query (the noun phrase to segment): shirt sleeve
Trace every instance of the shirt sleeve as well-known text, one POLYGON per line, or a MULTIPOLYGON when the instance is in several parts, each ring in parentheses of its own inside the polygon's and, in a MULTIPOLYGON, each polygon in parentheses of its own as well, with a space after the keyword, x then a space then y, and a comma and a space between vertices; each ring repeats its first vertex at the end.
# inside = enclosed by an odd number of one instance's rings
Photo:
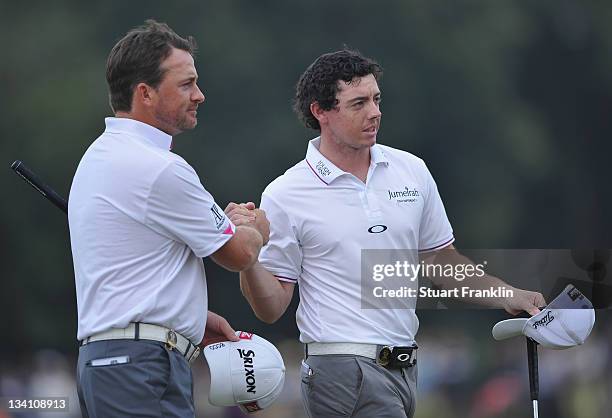
POLYGON ((215 252, 229 240, 233 235, 235 227, 227 217, 223 211, 215 202, 211 194, 203 187, 194 169, 184 161, 174 161, 161 172, 152 187, 147 204, 145 219, 146 224, 157 232, 174 240, 185 243, 199 257, 206 257, 215 252))
POLYGON ((296 283, 301 272, 302 256, 302 250, 297 238, 296 229, 286 212, 271 198, 264 191, 260 206, 265 211, 270 224, 270 239, 266 246, 263 247, 260 253, 259 262, 270 272, 282 281, 296 283))
POLYGON ((424 169, 426 173, 426 188, 427 192, 424 198, 424 205, 419 232, 419 252, 436 250, 445 247, 454 241, 453 230, 446 214, 444 206, 435 181, 426 166, 424 164, 424 169))

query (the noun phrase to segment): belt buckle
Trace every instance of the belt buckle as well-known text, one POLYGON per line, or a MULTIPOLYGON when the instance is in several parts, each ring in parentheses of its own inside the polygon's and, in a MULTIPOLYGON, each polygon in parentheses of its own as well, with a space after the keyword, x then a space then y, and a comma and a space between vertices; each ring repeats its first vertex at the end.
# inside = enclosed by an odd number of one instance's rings
POLYGON ((389 346, 384 346, 380 351, 377 358, 377 363, 382 366, 384 367, 388 366, 391 360, 391 356, 392 354, 393 348, 389 346))
POLYGON ((376 360, 378 364, 386 368, 390 368, 413 367, 416 363, 416 352, 417 346, 407 347, 403 347, 383 346, 378 355, 376 360), (405 348, 409 350, 409 352, 405 352, 405 348), (400 350, 393 350, 397 348, 400 350))
POLYGON ((171 329, 167 331, 166 336, 166 340, 165 344, 166 346, 169 350, 173 350, 177 345, 177 335, 175 331, 171 329))
POLYGON ((402 353, 397 355, 397 359, 399 362, 406 363, 408 367, 412 367, 415 365, 417 361, 416 356, 416 352, 417 352, 415 347, 411 347, 410 353, 402 353))
POLYGON ((196 346, 195 349, 188 359, 188 363, 191 364, 196 360, 199 355, 201 351, 200 347, 196 346))

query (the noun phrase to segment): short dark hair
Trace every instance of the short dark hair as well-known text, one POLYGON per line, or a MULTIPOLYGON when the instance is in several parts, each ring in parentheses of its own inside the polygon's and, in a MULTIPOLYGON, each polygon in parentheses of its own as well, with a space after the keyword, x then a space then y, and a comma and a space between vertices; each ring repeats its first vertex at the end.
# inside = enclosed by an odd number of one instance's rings
POLYGON ((356 77, 361 77, 371 74, 378 80, 382 75, 382 67, 372 59, 365 57, 357 51, 346 48, 342 50, 321 55, 311 64, 301 76, 296 86, 293 108, 299 119, 308 127, 320 131, 320 124, 310 110, 310 105, 316 101, 323 110, 330 110, 336 106, 338 102, 336 96, 339 89, 338 83, 340 80, 349 83, 356 77))
POLYGON ((192 56, 196 53, 197 46, 194 38, 190 36, 186 38, 180 37, 166 23, 160 23, 150 19, 145 21, 144 25, 138 27, 131 30, 120 40, 113 47, 107 59, 106 76, 109 92, 110 105, 113 111, 130 111, 132 103, 134 89, 137 84, 143 82, 156 89, 163 79, 164 73, 160 67, 161 63, 171 54, 172 48, 180 49, 189 52, 192 56))

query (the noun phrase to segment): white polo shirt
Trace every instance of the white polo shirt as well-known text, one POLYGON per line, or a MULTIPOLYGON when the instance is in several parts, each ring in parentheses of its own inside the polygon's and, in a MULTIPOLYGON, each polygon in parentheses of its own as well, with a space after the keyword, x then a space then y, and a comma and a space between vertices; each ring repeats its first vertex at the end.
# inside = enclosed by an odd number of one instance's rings
POLYGON ((397 345, 408 345, 413 342, 418 328, 418 321, 414 309, 361 309, 361 249, 406 249, 423 251, 443 248, 454 241, 453 233, 435 183, 424 162, 413 154, 381 145, 371 147, 371 163, 365 184, 353 175, 342 171, 319 152, 320 137, 309 142, 306 158, 271 183, 263 192, 261 206, 266 212, 272 228, 269 243, 262 250, 259 261, 280 280, 299 284, 300 301, 296 316, 301 342, 350 342, 397 345))
POLYGON ((153 323, 174 329, 197 344, 203 339, 207 308, 206 278, 202 258, 212 254, 231 238, 235 228, 201 184, 195 171, 184 159, 170 151, 172 137, 153 127, 135 120, 123 118, 107 118, 105 132, 91 144, 79 164, 70 191, 68 215, 75 275, 78 316, 78 340, 111 328, 124 328, 131 322, 153 323))

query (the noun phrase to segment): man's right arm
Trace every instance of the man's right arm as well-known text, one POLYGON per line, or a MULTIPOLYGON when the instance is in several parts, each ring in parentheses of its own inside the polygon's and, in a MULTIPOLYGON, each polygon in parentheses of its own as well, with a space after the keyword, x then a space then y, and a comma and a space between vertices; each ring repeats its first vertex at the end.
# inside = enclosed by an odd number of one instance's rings
POLYGON ((240 286, 243 294, 251 306, 256 316, 261 320, 269 324, 276 322, 285 312, 291 301, 295 285, 292 283, 281 281, 262 266, 259 262, 255 262, 252 267, 240 272, 240 286))
MULTIPOLYGON (((260 257, 276 267, 274 275, 262 263, 256 262, 249 268, 240 272, 240 283, 242 292, 258 318, 263 321, 270 324, 278 320, 286 310, 291 301, 296 281, 298 267, 301 263, 301 251, 287 215, 280 206, 264 193, 261 204, 272 221, 272 231, 268 230, 270 238, 270 242, 262 251, 260 257), (282 271, 283 276, 291 279, 284 281, 275 276, 278 270, 282 271)), ((250 225, 257 222, 259 209, 255 209, 254 203, 250 202, 236 206, 228 206, 226 212, 235 225, 250 225), (255 219, 249 219, 251 215, 255 215, 255 219)), ((271 267, 266 262, 266 266, 271 267)))
POLYGON ((215 263, 230 271, 236 272, 244 270, 252 266, 257 261, 259 253, 263 245, 263 238, 258 230, 250 226, 237 226, 232 238, 214 253, 210 256, 215 263))
POLYGON ((265 212, 255 209, 255 205, 251 202, 241 205, 232 202, 226 207, 225 212, 228 217, 236 227, 232 238, 214 253, 210 256, 216 263, 228 270, 233 271, 242 271, 252 266, 257 261, 261 248, 269 241, 269 224, 265 212))

